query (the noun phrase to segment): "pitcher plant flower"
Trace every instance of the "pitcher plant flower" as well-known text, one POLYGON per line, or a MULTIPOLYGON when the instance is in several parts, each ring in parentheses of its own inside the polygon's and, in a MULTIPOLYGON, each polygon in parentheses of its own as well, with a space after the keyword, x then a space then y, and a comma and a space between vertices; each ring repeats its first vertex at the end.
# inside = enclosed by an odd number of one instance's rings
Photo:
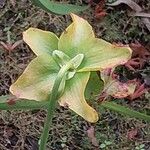
MULTIPOLYGON (((36 55, 37 57, 31 61, 23 73, 14 84, 11 85, 10 89, 11 93, 19 98, 23 98, 31 100, 42 101, 49 100, 50 102, 49 109, 48 113, 52 113, 54 105, 53 102, 57 100, 61 106, 66 106, 81 116, 86 120, 90 122, 94 122, 98 121, 98 114, 86 101, 84 97, 84 92, 91 73, 93 71, 100 71, 107 68, 112 68, 120 64, 125 64, 131 57, 131 50, 128 46, 120 47, 109 43, 102 39, 96 38, 93 31, 91 25, 87 21, 80 17, 72 13, 71 15, 73 22, 66 29, 59 38, 55 34, 51 32, 45 31, 35 28, 30 28, 23 33, 23 39, 29 46, 36 55)), ((48 124, 47 127, 48 130, 48 124)))

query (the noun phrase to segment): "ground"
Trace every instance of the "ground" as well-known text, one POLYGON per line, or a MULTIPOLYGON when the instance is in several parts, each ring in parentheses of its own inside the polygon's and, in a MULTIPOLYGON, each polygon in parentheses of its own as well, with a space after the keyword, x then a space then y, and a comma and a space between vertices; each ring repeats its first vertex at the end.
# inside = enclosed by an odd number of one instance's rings
MULTIPOLYGON (((123 116, 108 110, 101 109, 101 119, 95 124, 88 123, 71 111, 58 106, 56 113, 53 119, 53 126, 50 131, 50 136, 47 149, 50 150, 95 150, 99 149, 112 150, 150 150, 150 125, 146 122, 123 116), (99 146, 94 146, 88 137, 87 130, 93 126, 95 130, 95 135, 99 146)), ((35 56, 24 42, 18 40, 22 40, 22 32, 31 27, 37 27, 41 29, 48 30, 55 33, 59 36, 66 27, 70 24, 71 20, 69 15, 56 15, 44 12, 44 11, 32 5, 30 1, 26 0, 21 0, 13 6, 15 1, 10 1, 0 0, 0 41, 10 44, 19 41, 20 44, 14 49, 9 51, 1 45, 0 50, 0 95, 4 95, 9 94, 9 87, 18 77, 23 71, 27 65, 35 56)), ((104 8, 107 12, 106 17, 95 18, 94 10, 95 6, 80 14, 79 15, 88 20, 93 27, 97 37, 102 38, 110 42, 128 44, 138 41, 150 50, 150 33, 140 21, 140 18, 136 17, 127 16, 128 7, 123 5, 112 7, 105 6, 104 8)), ((46 112, 42 110, 35 111, 0 111, 0 150, 37 150, 38 140, 42 131, 45 115, 46 117, 46 112)), ((150 112, 150 107, 149 100, 143 97, 133 101, 129 101, 125 99, 119 100, 122 104, 139 111, 150 112)), ((137 3, 141 5, 144 10, 150 10, 150 2, 147 0, 136 0, 137 3)), ((145 69, 150 70, 149 63, 141 70, 144 71, 145 69)), ((82 1, 70 1, 73 3, 82 3, 82 1)))

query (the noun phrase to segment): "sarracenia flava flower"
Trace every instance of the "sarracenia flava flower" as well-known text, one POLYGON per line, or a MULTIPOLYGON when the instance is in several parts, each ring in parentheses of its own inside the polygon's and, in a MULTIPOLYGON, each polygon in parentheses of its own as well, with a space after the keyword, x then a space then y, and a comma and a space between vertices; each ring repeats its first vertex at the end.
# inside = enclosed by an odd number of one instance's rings
POLYGON ((10 91, 19 98, 23 98, 40 101, 48 100, 57 74, 61 68, 69 62, 73 65, 67 70, 66 74, 62 80, 58 91, 59 95, 58 96, 60 106, 68 106, 72 110, 81 116, 85 119, 90 122, 96 122, 98 119, 98 114, 93 108, 89 106, 85 100, 84 95, 85 88, 90 76, 90 72, 114 67, 120 64, 125 64, 131 56, 131 49, 128 47, 120 47, 109 43, 101 39, 96 38, 92 29, 89 23, 85 20, 71 13, 71 15, 73 22, 62 34, 59 39, 54 33, 34 28, 30 28, 23 33, 23 39, 30 47, 37 56, 28 66, 23 73, 15 83, 10 87, 10 91))

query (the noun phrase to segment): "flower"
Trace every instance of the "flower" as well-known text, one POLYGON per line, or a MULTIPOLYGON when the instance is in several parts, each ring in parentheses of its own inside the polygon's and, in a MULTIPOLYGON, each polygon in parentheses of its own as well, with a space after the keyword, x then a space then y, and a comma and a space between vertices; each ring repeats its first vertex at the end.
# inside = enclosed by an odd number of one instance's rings
POLYGON ((131 55, 131 49, 128 47, 119 47, 111 44, 101 39, 96 38, 92 29, 89 23, 85 20, 71 13, 72 20, 73 18, 73 22, 61 35, 59 39, 54 33, 34 28, 30 28, 23 33, 23 37, 24 41, 28 44, 37 57, 33 60, 32 60, 23 73, 14 84, 10 86, 10 91, 19 98, 23 98, 32 100, 41 101, 48 100, 51 91, 56 77, 60 69, 62 64, 59 64, 59 61, 63 61, 62 63, 69 61, 66 59, 71 59, 78 55, 84 56, 79 64, 78 64, 74 73, 66 82, 65 88, 63 94, 59 99, 59 104, 62 106, 68 106, 72 110, 81 116, 85 119, 90 122, 96 122, 98 119, 98 115, 96 111, 90 106, 89 106, 85 100, 84 95, 85 88, 90 76, 90 71, 97 71, 117 66, 119 64, 124 64, 130 59, 131 55), (55 52, 60 54, 62 57, 57 61, 53 56, 55 52))

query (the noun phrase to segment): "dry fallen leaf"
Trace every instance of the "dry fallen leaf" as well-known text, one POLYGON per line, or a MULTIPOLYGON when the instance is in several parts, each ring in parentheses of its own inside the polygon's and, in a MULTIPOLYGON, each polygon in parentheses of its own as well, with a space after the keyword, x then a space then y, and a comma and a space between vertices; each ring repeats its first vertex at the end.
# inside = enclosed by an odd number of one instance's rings
MULTIPOLYGON (((111 4, 106 4, 109 6, 116 6, 122 4, 122 3, 128 5, 131 9, 135 11, 135 13, 138 13, 142 11, 142 9, 138 4, 131 0, 117 0, 117 1, 111 4)), ((143 17, 145 18, 141 18, 141 20, 145 25, 150 32, 150 19, 143 17)))
POLYGON ((112 71, 114 70, 106 69, 102 71, 101 72, 101 78, 104 82, 104 88, 100 95, 99 95, 98 99, 99 101, 103 101, 107 99, 110 95, 111 96, 115 98, 127 98, 128 100, 132 100, 136 99, 140 97, 148 91, 148 88, 145 88, 145 83, 142 84, 139 80, 135 79, 122 82, 119 80, 119 76, 112 71))
POLYGON ((129 45, 133 52, 132 54, 132 58, 138 58, 146 60, 149 60, 150 56, 150 54, 149 50, 137 41, 134 43, 129 44, 129 45))
POLYGON ((96 138, 95 135, 94 127, 92 126, 87 130, 87 134, 92 144, 97 147, 99 146, 96 138))
POLYGON ((137 81, 136 83, 137 83, 136 89, 135 92, 127 97, 129 100, 133 100, 140 97, 147 92, 147 89, 145 87, 145 83, 141 84, 141 83, 137 81))
POLYGON ((10 51, 12 51, 13 50, 23 42, 23 40, 20 40, 16 41, 16 42, 12 44, 13 43, 5 43, 1 41, 0 40, 0 45, 2 45, 3 46, 5 50, 10 51))
POLYGON ((16 4, 16 0, 10 0, 10 4, 11 3, 14 8, 16 4))
POLYGON ((139 12, 135 12, 137 13, 132 13, 128 15, 130 16, 134 16, 143 17, 150 18, 150 14, 149 13, 139 12))
POLYGON ((111 4, 107 4, 107 5, 112 6, 116 6, 122 4, 122 3, 127 5, 132 9, 137 12, 141 12, 142 10, 142 8, 136 3, 131 0, 117 0, 117 1, 111 4))
POLYGON ((5 4, 6 0, 0 0, 0 8, 3 8, 5 4))
POLYGON ((113 71, 109 72, 111 71, 106 69, 102 71, 101 72, 101 78, 104 82, 104 91, 103 89, 101 96, 100 94, 99 100, 104 100, 109 96, 111 96, 117 98, 123 98, 128 97, 128 96, 133 94, 135 92, 136 86, 136 82, 134 81, 130 81, 130 80, 126 82, 121 82, 116 78, 118 78, 116 74, 113 73, 113 71))
POLYGON ((132 54, 132 58, 126 63, 125 64, 126 67, 130 70, 135 71, 137 69, 142 69, 143 66, 148 62, 150 58, 150 54, 149 50, 137 41, 134 43, 129 44, 129 45, 133 52, 132 54))
POLYGON ((150 32, 150 20, 146 18, 142 18, 142 21, 145 25, 150 32))

